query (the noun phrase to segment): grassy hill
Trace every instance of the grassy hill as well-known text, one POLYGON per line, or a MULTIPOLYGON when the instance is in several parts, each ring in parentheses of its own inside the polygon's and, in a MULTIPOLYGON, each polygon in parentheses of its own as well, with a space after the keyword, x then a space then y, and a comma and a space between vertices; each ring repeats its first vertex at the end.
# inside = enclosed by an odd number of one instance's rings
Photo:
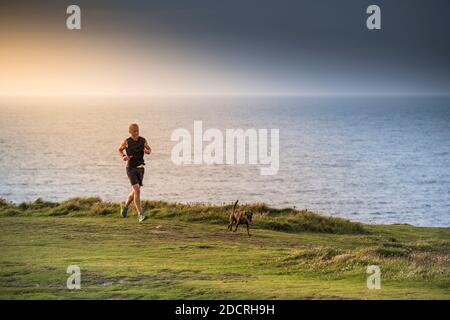
POLYGON ((422 228, 405 225, 367 225, 293 209, 273 209, 264 204, 242 206, 255 212, 251 238, 242 227, 235 233, 226 230, 231 205, 219 206, 196 204, 179 204, 156 201, 145 201, 144 205, 148 220, 138 224, 135 214, 125 219, 119 217, 117 204, 104 202, 97 198, 75 198, 59 203, 38 200, 17 205, 0 200, 0 299, 272 299, 450 299, 450 228, 422 228), (366 269, 368 265, 379 265, 382 275, 381 290, 368 290, 366 284, 366 269), (66 285, 67 275, 66 270, 69 265, 78 265, 81 269, 81 290, 67 290, 66 285))

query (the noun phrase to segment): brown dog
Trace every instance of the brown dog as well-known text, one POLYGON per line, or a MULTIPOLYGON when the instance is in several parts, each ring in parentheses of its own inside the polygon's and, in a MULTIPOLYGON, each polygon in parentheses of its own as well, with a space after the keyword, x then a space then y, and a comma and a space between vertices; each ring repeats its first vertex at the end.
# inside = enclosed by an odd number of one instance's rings
POLYGON ((253 212, 249 211, 240 211, 236 210, 236 208, 238 203, 238 199, 234 204, 232 211, 230 215, 230 222, 228 226, 228 230, 232 230, 234 224, 236 228, 232 231, 235 232, 237 231, 239 225, 245 223, 247 227, 247 230, 248 236, 251 236, 249 231, 249 227, 252 223, 252 220, 253 212))

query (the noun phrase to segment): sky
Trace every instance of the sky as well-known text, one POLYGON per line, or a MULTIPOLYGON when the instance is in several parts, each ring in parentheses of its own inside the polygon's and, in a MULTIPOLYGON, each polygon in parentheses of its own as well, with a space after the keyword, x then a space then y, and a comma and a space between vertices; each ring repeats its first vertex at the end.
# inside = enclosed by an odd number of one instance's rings
POLYGON ((450 93, 450 22, 450 2, 446 0, 370 0, 230 0, 222 1, 200 0, 120 1, 116 0, 92 1, 78 0, 0 1, 0 95, 273 95, 440 95, 450 93), (66 30, 66 7, 76 3, 81 8, 82 30, 66 30), (366 25, 366 7, 376 3, 381 9, 381 30, 367 30, 366 25))

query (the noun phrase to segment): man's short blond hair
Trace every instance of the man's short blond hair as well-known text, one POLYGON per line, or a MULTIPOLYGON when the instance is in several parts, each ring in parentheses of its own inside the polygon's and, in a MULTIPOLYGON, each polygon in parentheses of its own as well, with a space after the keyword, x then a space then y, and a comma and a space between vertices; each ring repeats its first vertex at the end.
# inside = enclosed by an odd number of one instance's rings
POLYGON ((129 131, 130 131, 134 128, 140 129, 139 128, 138 124, 134 123, 133 123, 129 125, 129 131))

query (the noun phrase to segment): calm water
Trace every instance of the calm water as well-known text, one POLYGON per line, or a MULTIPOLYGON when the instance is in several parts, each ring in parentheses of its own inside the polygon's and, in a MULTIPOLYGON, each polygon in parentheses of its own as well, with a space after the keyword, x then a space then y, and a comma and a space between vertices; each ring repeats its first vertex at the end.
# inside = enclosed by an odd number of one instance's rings
POLYGON ((107 200, 122 201, 129 190, 124 164, 115 152, 119 144, 127 135, 127 127, 130 122, 138 122, 141 126, 141 135, 149 139, 154 153, 148 158, 143 193, 143 198, 160 199, 184 202, 231 202, 236 199, 246 202, 262 201, 278 207, 294 206, 359 221, 378 223, 407 223, 426 226, 450 226, 450 101, 440 98, 218 98, 80 98, 74 99, 64 98, 19 100, 11 98, 0 100, 0 174, 1 180, 0 197, 16 202, 37 199, 61 200, 77 196, 99 196, 107 200), (169 139, 173 130, 182 127, 192 131, 194 120, 203 120, 203 128, 280 128, 280 169, 277 176, 260 176, 258 167, 247 165, 234 166, 216 165, 176 166, 171 162, 170 153, 175 143, 169 139))

